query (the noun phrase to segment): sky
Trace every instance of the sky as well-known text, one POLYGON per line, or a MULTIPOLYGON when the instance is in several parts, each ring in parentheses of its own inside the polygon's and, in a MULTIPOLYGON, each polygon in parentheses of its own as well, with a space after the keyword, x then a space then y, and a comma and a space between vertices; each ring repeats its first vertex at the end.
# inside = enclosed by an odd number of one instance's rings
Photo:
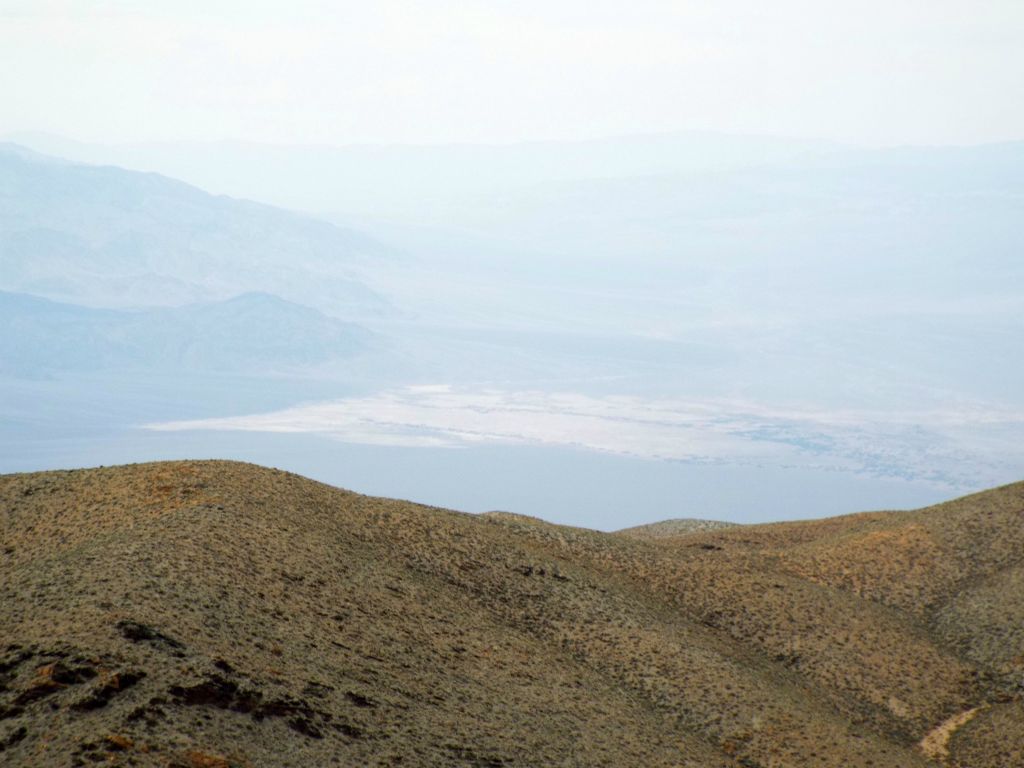
POLYGON ((0 0, 0 135, 38 130, 94 143, 229 139, 288 144, 504 142, 583 139, 625 134, 688 130, 812 137, 864 144, 966 144, 1024 139, 1024 3, 1019 0, 715 0, 630 0, 376 0, 372 2, 232 0, 0 0))

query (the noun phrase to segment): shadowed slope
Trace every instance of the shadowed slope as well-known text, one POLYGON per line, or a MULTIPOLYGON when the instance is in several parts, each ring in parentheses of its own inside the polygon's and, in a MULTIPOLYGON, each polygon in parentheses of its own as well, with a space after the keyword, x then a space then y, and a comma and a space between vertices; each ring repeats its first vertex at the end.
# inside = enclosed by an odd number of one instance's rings
POLYGON ((916 513, 883 513, 807 523, 737 528, 645 541, 502 515, 478 517, 342 491, 283 472, 230 462, 178 462, 1 477, 0 628, 0 764, 74 765, 100 759, 126 765, 451 765, 913 766, 928 764, 916 743, 956 712, 993 703, 949 738, 950 760, 969 759, 972 766, 1006 766, 979 758, 992 734, 1021 724, 1005 642, 989 646, 991 631, 1012 635, 1021 624, 1020 603, 1002 599, 999 585, 1018 561, 1022 486, 1013 486, 916 513), (881 572, 858 539, 879 531, 890 569, 881 572), (969 569, 970 591, 939 560, 951 552, 969 569), (961 619, 982 611, 997 627, 966 630, 961 619))

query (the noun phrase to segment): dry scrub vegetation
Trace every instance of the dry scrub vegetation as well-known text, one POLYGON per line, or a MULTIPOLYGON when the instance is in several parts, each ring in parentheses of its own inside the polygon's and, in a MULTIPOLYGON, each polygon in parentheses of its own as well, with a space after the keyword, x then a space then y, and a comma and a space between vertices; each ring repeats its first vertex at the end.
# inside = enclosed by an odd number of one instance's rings
POLYGON ((761 526, 606 534, 505 514, 474 516, 343 491, 280 471, 231 462, 177 462, 0 477, 0 765, 123 765, 179 767, 367 765, 792 767, 907 768, 930 766, 1010 768, 1024 763, 1024 483, 913 512, 864 514, 819 521, 761 526), (936 727, 975 707, 978 713, 942 738, 944 748, 928 757, 920 744, 936 727))

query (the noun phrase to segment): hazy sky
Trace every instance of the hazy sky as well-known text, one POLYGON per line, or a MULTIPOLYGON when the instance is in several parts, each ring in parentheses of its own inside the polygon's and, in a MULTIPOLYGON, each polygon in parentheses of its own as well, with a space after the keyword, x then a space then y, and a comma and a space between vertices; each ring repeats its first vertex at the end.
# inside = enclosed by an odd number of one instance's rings
POLYGON ((965 143, 1024 138, 1024 0, 673 0, 464 0, 296 0, 273 2, 266 0, 0 0, 0 134, 36 129, 92 141, 235 138, 288 143, 507 141, 691 129, 811 136, 869 143, 965 143))

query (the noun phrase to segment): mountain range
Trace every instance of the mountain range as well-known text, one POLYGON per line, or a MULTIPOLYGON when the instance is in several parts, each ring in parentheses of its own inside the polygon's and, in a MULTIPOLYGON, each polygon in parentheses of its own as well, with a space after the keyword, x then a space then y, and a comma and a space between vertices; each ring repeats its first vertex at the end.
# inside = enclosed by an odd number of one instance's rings
POLYGON ((461 205, 477 196, 509 188, 520 188, 556 181, 642 176, 652 174, 730 169, 783 161, 840 147, 822 140, 690 131, 573 141, 545 141, 502 144, 381 145, 368 144, 340 146, 262 144, 241 141, 92 144, 43 133, 19 133, 6 136, 7 140, 44 153, 87 163, 112 165, 164 174, 218 193, 259 200, 287 208, 318 213, 356 213, 372 218, 412 217, 422 222, 452 210, 453 200, 461 205))
POLYGON ((55 302, 29 295, 0 292, 0 321, 7 330, 0 339, 0 373, 19 376, 78 371, 224 371, 265 374, 288 369, 344 361, 372 345, 374 335, 358 325, 331 318, 311 308, 292 303, 269 294, 248 293, 224 301, 135 310, 98 309, 55 302))
MULTIPOLYGON (((654 483, 624 457, 619 495, 643 494, 650 509, 678 515, 676 483, 703 500, 695 514, 767 519, 761 499, 726 508, 704 461, 781 478, 806 471, 787 498, 830 498, 817 514, 874 505, 917 504, 1009 481, 1019 476, 1022 376, 1019 229, 1024 198, 1022 144, 859 150, 809 142, 702 135, 672 135, 505 147, 331 148, 244 147, 232 176, 233 149, 214 146, 149 147, 139 156, 58 142, 47 149, 92 162, 168 161, 145 172, 48 157, 11 144, 0 150, 0 313, 12 332, 0 340, 0 459, 9 470, 80 464, 212 455, 273 463, 341 484, 365 482, 368 468, 349 476, 341 442, 408 447, 407 430, 428 430, 425 442, 461 448, 416 451, 406 484, 358 486, 477 510, 500 504, 557 516, 552 497, 495 495, 496 475, 476 472, 469 502, 464 466, 511 442, 528 466, 545 445, 567 446, 545 483, 563 498, 581 498, 576 452, 606 450, 655 462, 685 461, 654 483), (243 199, 212 194, 153 172, 173 168, 189 181, 223 179, 218 192, 309 195, 309 206, 345 208, 371 179, 377 190, 335 224, 243 199), (464 411, 430 401, 438 386, 472 398, 508 395, 510 408, 464 411), (699 421, 702 432, 637 443, 662 428, 649 419, 668 400, 667 425, 699 421), (319 442, 298 464, 284 442, 303 433, 319 442), (139 426, 174 423, 180 431, 141 433, 139 426), (412 207, 382 202, 391 189, 412 207), (848 502, 849 482, 867 490, 848 502), (282 411, 303 418, 278 424, 282 411), (394 418, 409 405, 415 418, 394 418)), ((608 493, 605 499, 604 515, 635 521, 608 493)), ((796 517, 817 513, 800 501, 796 517)), ((384 479, 395 456, 374 471, 384 479)))
POLYGON ((16 145, 0 146, 0 290, 33 294, 64 302, 107 308, 138 308, 224 300, 245 292, 268 292, 346 320, 387 313, 388 303, 361 279, 360 269, 388 255, 388 249, 363 235, 317 220, 250 201, 211 195, 188 184, 152 173, 141 173, 114 167, 84 165, 37 154, 16 145))

